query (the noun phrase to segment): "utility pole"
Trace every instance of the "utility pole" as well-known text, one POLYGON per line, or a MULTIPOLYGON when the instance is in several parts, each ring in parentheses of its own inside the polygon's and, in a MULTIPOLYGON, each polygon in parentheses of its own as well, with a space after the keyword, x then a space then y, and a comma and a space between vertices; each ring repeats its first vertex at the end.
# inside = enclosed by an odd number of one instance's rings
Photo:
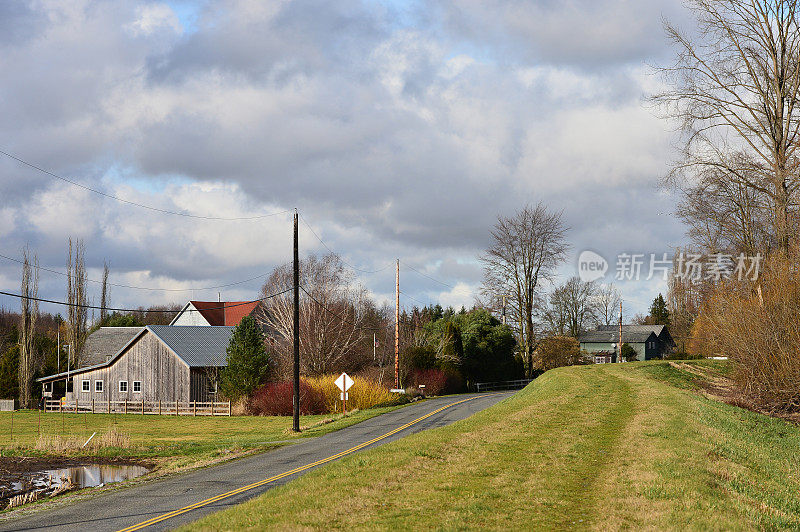
POLYGON ((400 278, 399 259, 397 259, 396 266, 396 302, 395 325, 395 389, 400 389, 399 368, 399 320, 400 316, 399 305, 399 296, 400 292, 399 283, 400 278))
POLYGON ((621 363, 623 362, 622 355, 622 350, 623 340, 622 335, 623 313, 622 306, 622 302, 620 299, 619 327, 619 336, 618 340, 619 349, 618 362, 621 363))
POLYGON ((504 294, 502 297, 502 321, 503 325, 506 325, 506 297, 504 294))
POLYGON ((295 208, 294 219, 293 242, 293 297, 294 301, 293 316, 293 426, 292 430, 295 432, 300 432, 300 423, 299 419, 300 411, 300 377, 299 373, 300 359, 300 345, 299 290, 299 276, 300 272, 299 265, 298 230, 298 214, 295 208))

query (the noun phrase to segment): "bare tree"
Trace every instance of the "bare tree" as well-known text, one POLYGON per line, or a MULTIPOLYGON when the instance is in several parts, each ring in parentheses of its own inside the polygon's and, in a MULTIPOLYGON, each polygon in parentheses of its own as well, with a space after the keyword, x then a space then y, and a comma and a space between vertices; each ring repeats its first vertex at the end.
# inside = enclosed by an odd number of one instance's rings
POLYGON ((533 317, 536 292, 541 282, 553 278, 557 266, 564 261, 569 247, 565 240, 567 230, 562 221, 562 214, 550 211, 540 202, 536 207, 528 205, 510 217, 500 216, 491 233, 492 243, 481 258, 484 269, 483 293, 489 296, 507 295, 514 328, 521 351, 526 374, 530 375, 533 368, 533 354, 537 341, 533 317))
POLYGON ((589 326, 596 324, 597 319, 597 285, 593 282, 583 282, 579 277, 572 277, 562 285, 553 290, 549 298, 549 303, 543 310, 543 316, 550 334, 560 336, 570 336, 577 339, 589 326))
POLYGON ((724 251, 753 255, 770 247, 772 235, 769 197, 757 189, 747 186, 737 179, 730 179, 727 173, 717 168, 698 169, 695 181, 679 183, 683 196, 675 212, 689 227, 688 234, 696 247, 710 253, 716 253, 724 251))
POLYGON ((81 362, 87 331, 87 298, 86 289, 87 277, 84 260, 85 246, 82 240, 78 238, 73 247, 73 241, 70 237, 69 244, 67 267, 67 337, 73 359, 72 362, 77 366, 81 362))
POLYGON ((31 261, 29 248, 25 247, 23 251, 23 261, 21 291, 20 344, 19 379, 19 399, 21 408, 32 408, 32 384, 34 371, 35 345, 34 340, 38 310, 38 281, 39 271, 38 259, 35 253, 31 261))
POLYGON ((109 271, 109 267, 108 263, 104 260, 104 266, 102 278, 101 293, 101 299, 100 320, 101 324, 104 322, 108 314, 106 309, 108 305, 108 288, 107 290, 109 271))
POLYGON ((621 295, 613 284, 599 286, 596 291, 594 298, 595 315, 598 324, 607 326, 617 323, 621 299, 621 295))
MULTIPOLYGON (((357 369, 372 360, 372 352, 365 353, 363 348, 367 334, 372 339, 372 331, 365 331, 363 327, 364 317, 365 291, 361 288, 354 288, 352 275, 347 272, 341 259, 336 254, 328 254, 321 258, 313 256, 301 261, 300 328, 300 353, 302 368, 307 374, 318 375, 334 371, 357 369)), ((276 347, 279 355, 278 366, 281 373, 288 373, 292 346, 293 316, 293 301, 291 292, 266 300, 257 314, 257 320, 277 337, 276 347)), ((292 270, 289 264, 278 268, 271 274, 262 288, 263 298, 278 293, 292 286, 292 270)))
POLYGON ((790 221, 798 189, 798 159, 796 151, 800 137, 800 118, 797 105, 800 100, 800 26, 798 22, 798 0, 687 0, 687 5, 694 13, 700 25, 697 39, 690 37, 671 24, 666 25, 667 33, 678 49, 676 62, 671 67, 660 69, 672 88, 653 97, 656 103, 663 105, 667 116, 679 120, 684 133, 684 157, 675 167, 670 177, 672 184, 689 183, 689 191, 711 179, 726 182, 730 187, 711 186, 745 200, 746 208, 760 208, 760 198, 766 198, 772 239, 781 249, 787 249, 794 228, 790 221))

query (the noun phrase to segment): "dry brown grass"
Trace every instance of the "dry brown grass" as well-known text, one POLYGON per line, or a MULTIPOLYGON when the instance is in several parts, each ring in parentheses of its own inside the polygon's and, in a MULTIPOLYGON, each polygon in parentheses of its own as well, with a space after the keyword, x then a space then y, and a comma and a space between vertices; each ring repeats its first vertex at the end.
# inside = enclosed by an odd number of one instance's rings
POLYGON ((89 450, 98 451, 98 450, 111 447, 121 449, 127 449, 132 447, 130 435, 118 431, 113 427, 101 434, 95 435, 86 445, 87 438, 78 437, 73 435, 43 435, 37 438, 33 448, 39 451, 45 451, 51 454, 70 454, 76 451, 83 450, 89 450))

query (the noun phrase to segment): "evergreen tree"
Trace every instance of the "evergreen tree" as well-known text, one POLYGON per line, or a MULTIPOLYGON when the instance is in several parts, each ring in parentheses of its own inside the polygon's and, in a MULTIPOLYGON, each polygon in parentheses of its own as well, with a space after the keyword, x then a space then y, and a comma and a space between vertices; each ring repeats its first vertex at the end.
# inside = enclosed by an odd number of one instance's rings
POLYGON ((670 326, 670 315, 665 301, 661 293, 654 299, 654 300, 650 308, 650 317, 653 325, 663 325, 670 326))
POLYGON ((229 345, 227 349, 227 366, 220 371, 220 390, 224 396, 234 401, 253 392, 256 387, 264 382, 270 371, 270 360, 265 345, 263 334, 252 317, 246 316, 241 321, 234 331, 229 345))

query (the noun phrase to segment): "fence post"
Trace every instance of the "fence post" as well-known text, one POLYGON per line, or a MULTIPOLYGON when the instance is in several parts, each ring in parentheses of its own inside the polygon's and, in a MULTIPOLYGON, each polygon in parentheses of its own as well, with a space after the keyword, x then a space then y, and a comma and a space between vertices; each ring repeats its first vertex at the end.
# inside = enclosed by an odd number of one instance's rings
POLYGON ((179 404, 177 399, 175 402, 175 415, 178 416, 179 414, 179 404))
POLYGON ((196 401, 192 403, 193 405, 193 416, 195 416, 196 418, 197 412, 197 403, 196 401))
POLYGON ((145 410, 144 399, 142 399, 141 402, 141 409, 142 409, 141 413, 143 416, 145 412, 143 411, 145 410))
POLYGON ((230 418, 231 414, 231 403, 232 402, 228 401, 228 415, 230 418))
POLYGON ((110 414, 111 414, 111 410, 110 393, 109 396, 107 400, 107 413, 110 414))
POLYGON ((124 413, 127 414, 128 412, 128 402, 127 398, 125 399, 124 400, 124 413))
POLYGON ((94 398, 92 398, 91 407, 91 411, 94 415, 95 411, 95 402, 94 398))
POLYGON ((63 401, 59 400, 59 412, 63 413, 63 401))
POLYGON ((158 405, 158 410, 160 416, 162 413, 162 406, 161 401, 159 398, 158 405))

